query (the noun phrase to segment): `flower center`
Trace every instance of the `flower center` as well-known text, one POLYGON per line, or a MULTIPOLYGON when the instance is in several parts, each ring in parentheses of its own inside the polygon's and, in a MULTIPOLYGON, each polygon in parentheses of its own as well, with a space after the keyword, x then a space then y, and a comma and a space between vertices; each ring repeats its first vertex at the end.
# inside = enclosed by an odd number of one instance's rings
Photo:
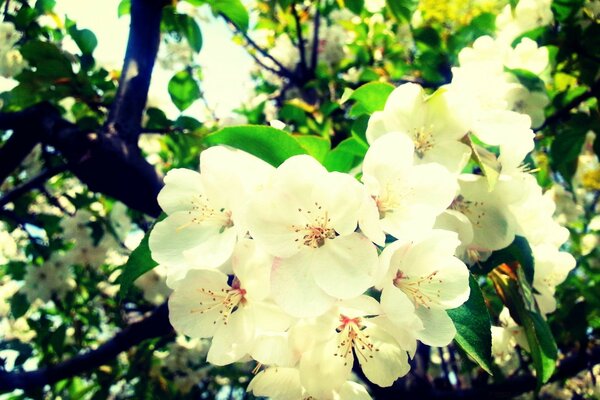
POLYGON ((177 229, 182 229, 194 223, 199 224, 207 222, 212 223, 220 227, 219 229, 219 233, 223 233, 226 229, 234 226, 232 218, 232 212, 224 208, 217 209, 212 207, 208 199, 204 195, 200 194, 191 202, 192 207, 188 214, 193 216, 191 222, 182 226, 177 229))
POLYGON ((298 208, 298 212, 306 215, 312 221, 302 226, 294 225, 291 228, 300 236, 295 239, 295 241, 301 243, 305 246, 313 248, 318 248, 323 246, 327 239, 334 239, 337 235, 334 229, 329 227, 330 219, 327 212, 322 212, 322 207, 317 203, 315 203, 315 210, 303 210, 302 208, 298 208), (315 214, 320 214, 320 216, 316 216, 315 214))
POLYGON ((345 360, 344 365, 346 365, 352 360, 352 351, 354 348, 354 352, 358 358, 362 358, 364 361, 373 358, 372 351, 379 351, 370 340, 370 336, 363 332, 364 326, 360 317, 351 318, 340 313, 339 319, 341 324, 337 327, 338 335, 338 340, 337 351, 333 356, 344 358, 345 360))
POLYGON ((415 148, 415 153, 421 160, 429 150, 434 146, 434 142, 432 134, 431 128, 428 129, 424 127, 422 127, 415 130, 413 141, 415 148))
POLYGON ((414 300, 416 306, 421 305, 429 309, 431 304, 434 303, 435 299, 441 297, 440 289, 427 290, 427 287, 437 279, 437 283, 442 283, 442 280, 436 277, 439 271, 434 271, 427 275, 413 278, 408 276, 403 271, 399 270, 393 280, 393 284, 414 300))
POLYGON ((213 325, 222 320, 224 325, 227 325, 229 316, 238 309, 239 306, 246 304, 246 298, 245 298, 247 291, 240 286, 239 280, 235 278, 230 288, 222 288, 219 290, 215 290, 204 288, 198 288, 197 291, 201 300, 198 304, 200 306, 193 309, 189 312, 204 314, 213 311, 218 311, 213 322, 213 325))

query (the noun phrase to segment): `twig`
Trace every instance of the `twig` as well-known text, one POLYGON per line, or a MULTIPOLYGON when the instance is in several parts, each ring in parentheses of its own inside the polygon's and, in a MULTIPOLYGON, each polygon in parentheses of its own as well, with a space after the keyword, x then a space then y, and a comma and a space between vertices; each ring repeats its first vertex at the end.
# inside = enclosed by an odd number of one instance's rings
POLYGON ((241 29, 228 17, 224 14, 220 12, 220 16, 226 20, 234 29, 236 33, 241 34, 249 45, 259 52, 261 55, 270 60, 280 69, 276 70, 273 68, 266 67, 263 62, 259 62, 257 57, 253 55, 253 57, 261 66, 266 68, 270 71, 282 77, 284 77, 294 81, 296 80, 296 75, 291 71, 283 65, 276 59, 272 56, 264 49, 257 44, 246 32, 241 29))
POLYGON ((295 22, 298 39, 298 44, 299 50, 302 75, 306 76, 308 66, 307 63, 305 51, 305 42, 303 37, 302 28, 300 17, 297 11, 295 2, 292 2, 291 9, 295 22))
POLYGON ((28 181, 6 193, 0 200, 0 207, 4 207, 4 206, 32 189, 37 188, 41 185, 46 181, 52 177, 68 170, 67 164, 62 164, 57 166, 46 169, 39 174, 28 181))
POLYGON ((317 0, 316 5, 316 9, 313 28, 313 35, 311 57, 311 65, 310 69, 311 75, 314 75, 316 71, 318 56, 319 40, 320 18, 320 0, 317 0))
POLYGON ((593 97, 598 97, 600 94, 600 80, 595 82, 591 86, 589 90, 582 94, 576 97, 561 109, 556 112, 552 115, 547 118, 542 125, 535 129, 534 128, 534 132, 538 132, 544 129, 553 124, 569 117, 571 110, 575 108, 585 101, 593 97))

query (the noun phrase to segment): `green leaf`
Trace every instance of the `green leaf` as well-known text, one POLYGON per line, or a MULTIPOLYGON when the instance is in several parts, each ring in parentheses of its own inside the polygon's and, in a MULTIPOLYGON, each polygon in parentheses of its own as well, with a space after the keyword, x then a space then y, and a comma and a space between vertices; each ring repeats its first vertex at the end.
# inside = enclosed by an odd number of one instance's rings
POLYGON ((21 48, 20 51, 24 58, 28 61, 31 66, 36 67, 36 74, 44 78, 51 79, 56 79, 74 76, 71 63, 67 58, 64 53, 53 44, 48 42, 44 42, 36 40, 26 42, 21 48))
POLYGON ((551 160, 551 168, 560 173, 570 187, 572 178, 576 170, 578 157, 586 138, 587 132, 598 122, 592 120, 589 116, 583 113, 574 114, 568 121, 557 126, 558 132, 552 143, 550 150, 551 160))
POLYGON ((54 8, 56 4, 56 0, 37 0, 35 5, 35 9, 39 11, 41 14, 45 14, 51 12, 54 8))
POLYGON ((492 359, 491 348, 492 344, 491 329, 491 322, 488 310, 480 288, 472 274, 469 278, 470 294, 469 299, 461 306, 455 309, 447 310, 448 314, 454 323, 457 333, 455 340, 458 345, 475 361, 487 372, 492 376, 492 359))
POLYGON ((284 131, 267 126, 255 125, 245 125, 243 126, 226 127, 216 132, 205 137, 205 144, 210 146, 222 144, 227 145, 248 152, 274 166, 278 166, 287 159, 295 155, 304 154, 308 153, 293 136, 284 131))
POLYGON ((555 340, 547 323, 539 312, 533 294, 533 290, 520 266, 502 268, 502 272, 495 271, 491 276, 495 286, 499 292, 510 312, 512 318, 523 327, 527 340, 537 379, 537 390, 549 380, 555 369, 558 352, 555 340))
POLYGON ((530 91, 540 91, 545 92, 546 89, 543 80, 537 75, 530 71, 522 69, 515 69, 505 68, 506 71, 510 73, 517 78, 518 81, 530 91))
POLYGON ((11 311, 12 315, 15 319, 22 317, 26 313, 30 306, 30 304, 25 294, 21 293, 16 293, 11 297, 10 302, 11 311))
POLYGON ((481 270, 477 270, 476 272, 486 274, 498 266, 505 263, 507 264, 517 262, 523 268, 523 272, 527 282, 531 285, 533 284, 534 272, 534 260, 531 248, 526 238, 516 235, 514 241, 507 247, 503 249, 495 251, 492 254, 485 262, 479 263, 481 270))
POLYGON ((323 165, 330 171, 347 172, 358 165, 363 160, 367 150, 367 146, 355 138, 351 137, 346 139, 343 141, 326 155, 323 165))
POLYGON ((197 53, 201 50, 203 43, 203 39, 201 31, 199 26, 197 22, 191 17, 187 15, 183 14, 178 14, 178 27, 181 34, 185 37, 189 44, 192 49, 197 53))
POLYGON ((176 107, 181 111, 186 109, 198 99, 200 98, 201 93, 198 84, 188 70, 183 70, 174 75, 169 82, 168 87, 168 91, 171 98, 176 107))
POLYGON ((356 104, 352 108, 350 112, 351 116, 356 117, 363 114, 371 114, 377 111, 383 110, 387 99, 394 89, 393 85, 387 83, 377 82, 370 82, 358 88, 351 94, 350 99, 356 100, 356 104))
POLYGON ((323 163, 328 152, 329 152, 331 144, 327 139, 317 136, 301 135, 303 136, 294 136, 299 143, 307 152, 310 155, 320 162, 323 163))
POLYGON ((118 6, 118 17, 122 17, 124 15, 129 15, 131 10, 131 0, 121 0, 121 1, 118 6))
POLYGON ((364 7, 364 0, 344 0, 344 3, 346 7, 354 13, 358 15, 360 15, 361 12, 364 7))
POLYGON ((88 55, 92 54, 96 47, 98 43, 97 39, 95 35, 91 30, 87 29, 82 29, 80 30, 75 28, 68 30, 71 36, 82 52, 83 55, 88 55))
MULTIPOLYGON (((151 230, 149 230, 144 237, 136 249, 132 251, 126 264, 122 266, 123 271, 119 278, 120 288, 119 295, 122 300, 126 295, 137 278, 158 265, 159 264, 152 259, 148 243, 151 230)), ((165 218, 166 214, 159 218, 157 222, 165 218)))
POLYGON ((212 9, 215 14, 223 14, 237 26, 243 32, 247 31, 249 24, 249 16, 248 12, 240 0, 211 0, 210 3, 212 9))
POLYGON ((386 0, 386 3, 392 14, 398 21, 403 22, 410 22, 412 16, 418 5, 419 0, 386 0))
POLYGON ((483 147, 478 145, 471 140, 468 143, 472 151, 472 157, 482 170, 486 178, 488 186, 488 190, 492 192, 499 178, 501 170, 501 165, 494 153, 489 151, 483 147))

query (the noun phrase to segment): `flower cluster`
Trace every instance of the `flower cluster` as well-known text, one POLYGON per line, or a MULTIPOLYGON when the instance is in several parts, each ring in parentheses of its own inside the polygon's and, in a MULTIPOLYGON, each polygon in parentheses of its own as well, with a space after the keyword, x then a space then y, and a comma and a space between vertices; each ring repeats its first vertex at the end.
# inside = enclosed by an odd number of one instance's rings
POLYGON ((310 156, 295 156, 275 168, 244 152, 224 147, 213 147, 201 153, 201 173, 176 168, 168 173, 158 201, 169 216, 154 227, 149 240, 153 258, 167 269, 167 284, 174 290, 169 302, 171 324, 180 332, 194 338, 213 338, 207 357, 212 364, 224 365, 249 356, 267 368, 250 385, 256 395, 284 396, 328 398, 347 390, 361 396, 367 393, 348 382, 355 357, 369 380, 386 387, 409 371, 408 358, 414 354, 418 340, 436 346, 447 345, 457 333, 445 310, 458 307, 469 298, 468 269, 454 254, 460 242, 456 233, 434 228, 436 218, 453 203, 458 187, 455 176, 440 164, 414 162, 418 158, 413 141, 401 133, 388 133, 373 143, 363 163, 362 184, 349 174, 329 172, 310 156), (282 387, 283 380, 296 382, 282 387))

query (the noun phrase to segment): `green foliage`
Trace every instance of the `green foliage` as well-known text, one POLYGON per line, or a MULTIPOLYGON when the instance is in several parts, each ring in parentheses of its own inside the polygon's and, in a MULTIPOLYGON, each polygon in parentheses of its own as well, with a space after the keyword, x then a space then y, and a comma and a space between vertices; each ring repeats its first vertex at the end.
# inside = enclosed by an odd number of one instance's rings
POLYGON ((174 75, 169 82, 168 87, 168 91, 171 99, 177 108, 181 111, 185 110, 201 97, 201 94, 199 86, 197 82, 189 70, 186 69, 179 72, 174 75))
POLYGON ((520 236, 516 236, 513 242, 507 247, 503 249, 495 251, 492 254, 486 261, 478 263, 476 267, 473 267, 473 272, 480 274, 487 274, 502 264, 511 264, 517 262, 521 267, 528 284, 532 285, 534 276, 534 261, 531 248, 526 238, 520 236))
POLYGON ((207 136, 204 141, 206 145, 210 146, 217 145, 227 145, 250 153, 274 166, 278 166, 291 156, 302 154, 307 154, 305 148, 291 135, 281 130, 265 126, 238 126, 223 128, 207 136))
POLYGON ((237 26, 240 30, 245 31, 249 28, 249 16, 248 12, 240 0, 207 0, 215 14, 223 14, 237 26))
POLYGON ((474 360, 488 373, 492 375, 492 359, 491 348, 492 344, 491 329, 491 322, 485 301, 480 288, 473 276, 469 277, 470 294, 469 299, 461 306, 455 309, 448 310, 448 314, 453 321, 457 331, 455 342, 474 360))
POLYGON ((152 259, 148 243, 149 239, 150 231, 148 231, 136 249, 132 251, 125 265, 121 266, 123 271, 119 278, 120 287, 119 294, 121 298, 124 298, 137 278, 156 267, 158 264, 152 259))
POLYGON ((387 7, 388 7, 394 17, 400 22, 410 22, 412 15, 416 9, 418 5, 418 0, 386 0, 387 7))
POLYGON ((370 82, 360 87, 351 94, 348 98, 356 101, 350 112, 351 116, 359 116, 363 114, 372 114, 373 112, 383 110, 386 101, 388 97, 393 90, 394 86, 386 83, 374 82, 370 82))

